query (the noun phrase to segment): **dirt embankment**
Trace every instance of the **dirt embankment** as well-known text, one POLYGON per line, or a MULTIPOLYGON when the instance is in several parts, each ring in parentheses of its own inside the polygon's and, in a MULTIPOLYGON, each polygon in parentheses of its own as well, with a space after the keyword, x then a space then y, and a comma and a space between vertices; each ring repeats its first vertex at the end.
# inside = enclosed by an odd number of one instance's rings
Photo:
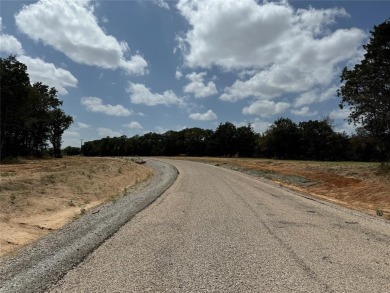
POLYGON ((390 174, 384 174, 380 172, 378 163, 344 162, 322 162, 300 161, 290 161, 259 159, 219 158, 183 158, 183 159, 200 161, 247 173, 251 175, 266 178, 285 185, 294 190, 314 196, 353 209, 359 210, 372 215, 377 215, 390 220, 390 174))
POLYGON ((13 251, 39 238, 71 221, 92 208, 109 201, 114 201, 119 196, 126 194, 129 189, 146 180, 152 175, 152 171, 127 159, 117 158, 66 157, 61 159, 39 160, 27 160, 14 164, 0 165, 1 176, 0 187, 0 256, 13 251))

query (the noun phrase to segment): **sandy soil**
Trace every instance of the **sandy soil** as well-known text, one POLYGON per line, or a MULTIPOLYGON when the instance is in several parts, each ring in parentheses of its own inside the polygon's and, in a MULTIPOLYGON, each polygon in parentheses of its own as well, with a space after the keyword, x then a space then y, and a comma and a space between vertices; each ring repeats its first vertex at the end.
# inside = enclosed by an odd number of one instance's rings
POLYGON ((150 170, 127 159, 119 158, 103 158, 67 157, 61 159, 39 160, 27 160, 14 164, 6 164, 0 165, 0 256, 7 254, 45 235, 51 231, 59 228, 91 209, 106 202, 115 200, 118 196, 122 196, 132 187, 148 179, 153 174, 150 170))
POLYGON ((182 159, 201 161, 247 173, 254 176, 264 177, 288 186, 289 188, 353 209, 362 211, 371 215, 376 215, 383 213, 382 217, 390 221, 390 174, 381 174, 379 171, 379 163, 345 162, 321 162, 299 161, 288 161, 261 159, 216 158, 184 158, 182 159))

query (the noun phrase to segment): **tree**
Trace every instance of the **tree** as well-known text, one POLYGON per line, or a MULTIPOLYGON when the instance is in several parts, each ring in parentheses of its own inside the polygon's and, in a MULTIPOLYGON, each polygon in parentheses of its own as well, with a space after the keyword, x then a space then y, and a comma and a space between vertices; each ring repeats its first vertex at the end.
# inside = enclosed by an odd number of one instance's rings
POLYGON ((22 105, 26 104, 29 94, 30 82, 26 65, 19 63, 13 55, 5 59, 0 58, 0 79, 1 91, 0 95, 1 99, 0 112, 0 155, 1 159, 10 156, 17 155, 21 152, 23 132, 25 131, 25 126, 21 117, 26 117, 26 109, 22 105))
POLYGON ((213 142, 213 147, 216 155, 218 156, 231 157, 237 154, 236 135, 236 126, 228 121, 223 124, 221 122, 214 133, 213 142))
POLYGON ((266 157, 274 157, 280 159, 296 159, 299 155, 299 141, 300 137, 297 125, 289 118, 279 118, 273 123, 265 133, 262 139, 263 141, 263 151, 266 157))
POLYGON ((236 131, 236 135, 237 151, 239 156, 242 157, 250 157, 254 156, 256 143, 257 135, 250 124, 246 125, 248 126, 242 126, 237 128, 236 131))
POLYGON ((53 146, 54 157, 59 158, 61 157, 61 148, 62 140, 61 142, 63 132, 70 126, 73 121, 73 119, 71 116, 67 115, 60 109, 57 108, 49 112, 49 121, 48 125, 49 131, 49 139, 53 146))
POLYGON ((364 58, 360 64, 356 64, 353 69, 350 70, 345 67, 342 72, 341 78, 341 82, 344 83, 338 91, 338 96, 341 97, 340 108, 342 108, 346 105, 350 107, 351 111, 348 121, 356 125, 361 124, 364 129, 372 136, 386 159, 390 159, 390 18, 379 25, 374 27, 370 32, 371 36, 368 44, 363 46, 366 51, 364 58))
POLYGON ((68 128, 73 120, 60 109, 62 102, 57 97, 57 92, 55 88, 51 88, 39 82, 31 85, 26 66, 18 61, 13 55, 5 59, 0 58, 0 75, 1 91, 0 120, 1 124, 0 131, 0 160, 13 156, 27 156, 32 155, 36 156, 41 155, 48 145, 48 141, 52 142, 55 156, 61 156, 61 138, 64 130, 68 128))
POLYGON ((299 122, 299 128, 301 135, 300 145, 301 149, 302 158, 312 160, 340 160, 343 155, 343 136, 334 132, 331 125, 329 120, 325 119, 321 121, 315 120, 314 121, 310 120, 305 122, 299 122))

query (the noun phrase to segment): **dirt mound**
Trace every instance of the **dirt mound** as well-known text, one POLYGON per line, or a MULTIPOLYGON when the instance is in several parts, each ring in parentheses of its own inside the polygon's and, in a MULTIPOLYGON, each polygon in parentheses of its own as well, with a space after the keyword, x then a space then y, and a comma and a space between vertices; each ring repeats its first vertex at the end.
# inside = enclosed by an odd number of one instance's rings
POLYGON ((66 157, 61 159, 39 160, 25 160, 15 164, 1 165, 0 200, 0 255, 3 255, 31 242, 53 230, 57 229, 94 207, 123 195, 132 187, 148 179, 153 174, 150 170, 127 159, 112 158, 66 157))

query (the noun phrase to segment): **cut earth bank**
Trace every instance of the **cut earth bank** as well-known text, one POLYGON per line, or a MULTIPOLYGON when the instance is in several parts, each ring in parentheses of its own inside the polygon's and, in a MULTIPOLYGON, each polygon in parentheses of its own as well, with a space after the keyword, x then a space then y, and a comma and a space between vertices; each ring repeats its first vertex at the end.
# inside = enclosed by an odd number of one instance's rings
POLYGON ((174 159, 181 159, 190 160, 212 164, 221 167, 238 171, 243 172, 252 176, 265 178, 276 182, 293 190, 352 209, 361 211, 368 214, 390 220, 390 172, 385 168, 381 169, 380 163, 348 162, 328 162, 306 161, 295 161, 260 159, 222 158, 213 158, 182 157, 174 159))
POLYGON ((118 197, 125 195, 152 176, 152 171, 144 166, 125 158, 65 157, 61 159, 35 160, 20 160, 15 164, 0 164, 0 249, 0 256, 13 252, 47 234, 52 230, 56 230, 97 206, 112 201, 116 201, 118 197))

